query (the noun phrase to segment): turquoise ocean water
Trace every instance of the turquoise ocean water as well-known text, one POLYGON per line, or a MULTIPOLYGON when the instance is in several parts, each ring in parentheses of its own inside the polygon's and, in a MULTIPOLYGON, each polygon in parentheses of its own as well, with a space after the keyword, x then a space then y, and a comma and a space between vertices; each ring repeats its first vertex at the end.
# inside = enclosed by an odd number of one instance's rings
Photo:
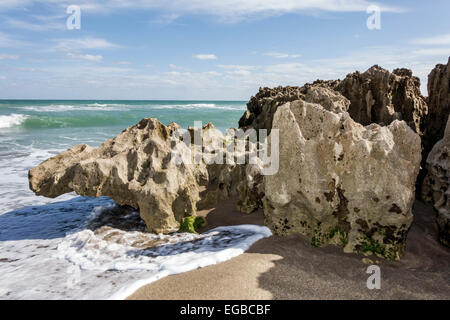
POLYGON ((156 118, 165 124, 176 122, 183 127, 193 125, 194 121, 213 122, 215 126, 221 129, 237 126, 237 122, 245 109, 245 101, 84 101, 0 100, 0 153, 16 145, 31 146, 44 149, 53 146, 71 145, 72 141, 96 144, 119 133, 125 128, 136 123, 143 118, 148 117, 156 118))
POLYGON ((139 122, 142 118, 153 117, 165 124, 176 122, 184 128, 194 125, 194 121, 211 122, 222 131, 238 125, 238 121, 245 109, 245 101, 103 101, 11 100, 0 100, 0 198, 0 213, 34 204, 36 199, 28 189, 27 176, 27 170, 49 157, 54 155, 76 144, 85 143, 95 147, 99 145, 104 141, 117 135, 125 128, 139 122))

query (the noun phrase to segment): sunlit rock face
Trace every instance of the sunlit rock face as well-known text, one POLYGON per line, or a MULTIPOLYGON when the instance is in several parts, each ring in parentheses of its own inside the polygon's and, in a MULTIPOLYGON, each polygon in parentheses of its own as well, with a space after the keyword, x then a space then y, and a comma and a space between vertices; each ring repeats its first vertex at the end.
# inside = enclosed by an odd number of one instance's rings
POLYGON ((247 186, 246 163, 240 164, 234 160, 239 156, 248 153, 248 149, 239 150, 233 147, 228 155, 233 159, 234 163, 227 163, 225 156, 228 144, 234 145, 237 138, 233 129, 223 134, 210 123, 201 128, 189 128, 187 132, 182 130, 177 124, 164 125, 155 119, 143 119, 136 125, 126 129, 116 137, 103 143, 98 149, 85 145, 77 145, 57 156, 47 160, 29 172, 30 187, 36 194, 53 198, 73 191, 82 196, 108 196, 120 205, 127 205, 139 210, 141 217, 145 222, 149 231, 157 233, 170 233, 178 230, 184 218, 196 215, 198 209, 208 208, 232 196, 239 196, 246 204, 254 196, 250 193, 239 193, 238 188, 241 184, 247 186), (194 141, 198 133, 201 139, 198 144, 194 141))
POLYGON ((186 216, 196 215, 196 204, 200 199, 199 194, 201 185, 206 185, 209 178, 205 163, 195 164, 178 164, 170 160, 173 144, 178 144, 181 150, 189 148, 183 142, 172 139, 174 132, 179 129, 179 125, 173 124, 166 126, 154 119, 143 119, 136 125, 126 129, 116 137, 103 143, 99 148, 94 149, 86 145, 78 145, 30 170, 29 174, 30 188, 38 195, 54 197, 73 191, 80 195, 89 196, 108 196, 120 205, 128 205, 140 210, 140 215, 144 219, 149 230, 157 233, 175 231, 179 228, 180 221, 186 216))
POLYGON ((407 234, 413 218, 411 211, 414 199, 416 177, 419 171, 421 158, 421 146, 420 137, 403 121, 396 120, 387 126, 372 124, 365 127, 354 121, 347 112, 336 112, 336 108, 299 100, 279 107, 274 115, 272 129, 279 129, 280 139, 279 143, 280 153, 279 173, 264 177, 264 209, 266 222, 275 234, 284 235, 299 233, 310 237, 312 245, 319 246, 331 243, 343 245, 346 252, 358 252, 396 259, 401 257, 405 246, 407 234))

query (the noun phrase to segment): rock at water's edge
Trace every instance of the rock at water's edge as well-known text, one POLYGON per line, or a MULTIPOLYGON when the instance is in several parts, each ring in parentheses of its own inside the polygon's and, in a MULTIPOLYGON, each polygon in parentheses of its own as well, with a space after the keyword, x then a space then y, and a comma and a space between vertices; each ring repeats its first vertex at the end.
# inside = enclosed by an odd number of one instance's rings
POLYGON ((199 200, 200 187, 207 184, 208 174, 205 164, 177 164, 171 161, 172 144, 177 144, 181 151, 188 148, 183 142, 173 140, 173 133, 180 128, 177 124, 166 126, 154 119, 143 119, 136 125, 126 129, 116 137, 103 143, 99 148, 95 149, 85 145, 76 146, 57 156, 49 159, 29 171, 30 188, 37 194, 53 198, 72 191, 84 196, 108 196, 120 205, 127 205, 140 210, 140 215, 145 221, 149 230, 158 233, 165 233, 178 230, 180 223, 184 217, 196 214, 196 205, 199 200))

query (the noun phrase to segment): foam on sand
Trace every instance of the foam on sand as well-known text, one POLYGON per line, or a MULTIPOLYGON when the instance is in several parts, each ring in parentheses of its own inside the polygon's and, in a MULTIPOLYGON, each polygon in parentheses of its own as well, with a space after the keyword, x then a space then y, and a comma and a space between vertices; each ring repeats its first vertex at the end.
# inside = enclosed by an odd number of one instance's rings
POLYGON ((176 233, 171 235, 157 235, 145 232, 145 226, 136 211, 124 211, 107 198, 88 198, 78 197, 71 200, 30 208, 26 208, 0 215, 0 224, 7 228, 0 230, 0 271, 1 279, 0 298, 7 299, 124 299, 141 286, 157 280, 168 275, 175 274, 215 264, 240 255, 259 239, 270 236, 271 232, 266 227, 247 225, 216 228, 203 234, 176 233))

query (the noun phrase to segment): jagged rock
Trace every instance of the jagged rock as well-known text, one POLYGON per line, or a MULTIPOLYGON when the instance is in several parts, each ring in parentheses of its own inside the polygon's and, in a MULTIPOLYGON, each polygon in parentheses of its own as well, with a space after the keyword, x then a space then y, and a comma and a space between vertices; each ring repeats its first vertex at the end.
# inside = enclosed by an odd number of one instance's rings
POLYGON ((260 88, 258 93, 250 99, 250 100, 247 104, 247 110, 239 121, 239 127, 243 128, 266 129, 270 130, 272 126, 272 119, 274 114, 279 106, 287 102, 297 100, 304 97, 303 88, 297 87, 280 87, 282 86, 271 89, 266 87, 260 88))
POLYGON ((367 125, 374 123, 388 125, 394 120, 404 120, 417 134, 422 135, 424 124, 424 118, 428 111, 427 103, 420 91, 420 79, 412 75, 412 71, 407 69, 396 69, 391 73, 387 70, 375 65, 363 73, 357 72, 350 74, 338 84, 334 88, 351 101, 349 113, 353 120, 363 125, 367 125))
POLYGON ((333 90, 328 87, 323 87, 315 85, 307 85, 305 88, 306 93, 303 100, 307 102, 319 104, 329 111, 337 113, 345 112, 349 110, 350 105, 350 101, 338 92, 333 90))
POLYGON ((427 155, 438 141, 443 138, 446 125, 447 118, 450 114, 450 57, 447 65, 439 64, 432 70, 428 77, 428 105, 429 111, 425 121, 425 125, 426 133, 424 137, 424 143, 425 155, 427 155))
POLYGON ((174 141, 173 133, 181 128, 177 124, 166 126, 154 119, 143 119, 136 125, 128 128, 112 140, 108 140, 96 149, 83 145, 76 146, 30 170, 29 175, 30 188, 37 194, 53 198, 72 191, 84 196, 108 196, 121 205, 128 205, 140 210, 140 215, 144 219, 149 230, 158 233, 176 231, 185 216, 191 216, 196 214, 196 204, 200 199, 199 194, 201 187, 208 183, 208 174, 206 166, 203 162, 199 164, 177 164, 171 160, 172 145, 176 143, 180 150, 188 151, 188 146, 180 141, 174 141))
POLYGON ((407 233, 413 218, 411 211, 414 199, 415 183, 420 166, 421 154, 420 137, 403 121, 395 120, 386 128, 375 123, 365 127, 357 123, 346 113, 337 113, 328 111, 320 105, 299 100, 279 107, 274 116, 272 129, 278 129, 280 134, 279 148, 280 156, 279 170, 277 174, 264 177, 264 209, 266 222, 275 234, 284 235, 295 233, 304 234, 310 238, 313 245, 320 246, 330 243, 343 245, 346 252, 359 252, 394 259, 400 258, 404 250, 407 233))
MULTIPOLYGON (((420 79, 412 75, 412 71, 407 69, 396 69, 391 73, 387 70, 375 65, 363 73, 357 72, 348 75, 344 80, 326 81, 319 80, 301 87, 292 87, 260 88, 259 92, 248 102, 246 112, 239 121, 240 128, 270 129, 273 117, 278 107, 285 103, 301 99, 305 101, 317 103, 324 105, 324 101, 314 101, 314 93, 319 88, 329 90, 330 94, 334 90, 333 99, 347 98, 350 102, 347 108, 347 102, 343 102, 342 111, 348 111, 353 120, 363 125, 374 123, 388 125, 394 120, 404 120, 416 132, 421 136, 424 131, 424 119, 428 111, 428 107, 425 99, 420 92, 420 79)), ((323 98, 323 94, 319 95, 323 98)))
POLYGON ((423 198, 428 199, 432 202, 437 213, 437 222, 439 229, 439 238, 442 244, 450 247, 450 117, 448 117, 444 138, 437 143, 429 154, 427 160, 426 159, 428 172, 422 189, 423 198))
POLYGON ((30 170, 29 175, 30 187, 36 194, 54 198, 65 193, 73 192, 85 196, 108 196, 120 205, 127 205, 140 210, 140 214, 150 231, 158 233, 169 233, 177 230, 185 217, 196 215, 196 211, 216 204, 221 200, 238 195, 238 188, 241 183, 246 182, 245 165, 236 163, 237 156, 248 153, 248 150, 239 150, 233 147, 230 153, 235 163, 227 164, 225 149, 237 139, 234 130, 229 130, 225 136, 210 123, 200 129, 188 128, 189 136, 175 123, 166 126, 154 119, 143 119, 136 125, 126 129, 114 139, 106 141, 96 150, 86 145, 78 145, 30 170), (177 157, 185 161, 176 162, 177 157), (195 142, 197 133, 200 140, 195 142))
POLYGON ((318 80, 311 84, 307 84, 301 87, 277 87, 272 89, 266 87, 260 88, 258 93, 250 99, 247 105, 247 110, 241 118, 239 122, 239 127, 245 129, 252 128, 257 130, 262 129, 266 129, 270 134, 273 116, 279 106, 289 102, 301 99, 312 102, 329 104, 333 102, 339 110, 347 110, 349 105, 349 101, 338 93, 332 90, 340 81, 326 81, 318 80), (321 98, 321 102, 316 100, 321 98))

